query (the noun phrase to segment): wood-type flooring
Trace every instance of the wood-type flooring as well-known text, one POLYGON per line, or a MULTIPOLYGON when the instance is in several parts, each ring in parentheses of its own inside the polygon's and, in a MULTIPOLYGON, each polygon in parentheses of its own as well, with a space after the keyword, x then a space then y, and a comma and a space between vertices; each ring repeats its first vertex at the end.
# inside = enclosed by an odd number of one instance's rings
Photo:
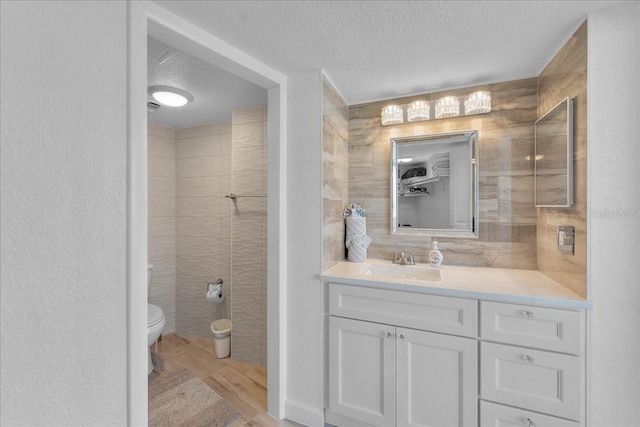
MULTIPOLYGON (((267 413, 267 372, 264 368, 230 358, 218 359, 215 355, 212 339, 197 337, 183 336, 172 333, 162 337, 161 341, 152 347, 154 361, 159 370, 170 370, 184 367, 206 384, 242 415, 240 419, 232 423, 230 427, 303 427, 302 425, 288 420, 276 420, 267 413)), ((159 375, 154 372, 150 375, 159 375)))

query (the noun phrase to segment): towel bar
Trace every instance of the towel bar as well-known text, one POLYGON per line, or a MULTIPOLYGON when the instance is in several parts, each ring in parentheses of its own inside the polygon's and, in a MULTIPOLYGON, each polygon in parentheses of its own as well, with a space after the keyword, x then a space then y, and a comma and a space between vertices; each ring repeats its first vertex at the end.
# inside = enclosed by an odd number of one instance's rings
POLYGON ((225 198, 229 198, 234 200, 240 197, 267 197, 267 195, 263 195, 255 194, 257 195, 252 194, 244 195, 237 195, 232 193, 224 196, 225 198))

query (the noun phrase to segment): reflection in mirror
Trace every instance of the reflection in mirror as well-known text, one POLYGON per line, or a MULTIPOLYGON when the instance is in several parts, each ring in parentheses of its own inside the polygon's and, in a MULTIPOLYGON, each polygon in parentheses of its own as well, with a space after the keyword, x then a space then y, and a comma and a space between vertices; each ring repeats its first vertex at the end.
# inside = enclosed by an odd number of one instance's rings
POLYGON ((535 207, 570 207, 573 203, 573 104, 571 98, 566 98, 538 120, 535 124, 535 207))
POLYGON ((401 234, 421 234, 433 236, 466 237, 477 237, 478 202, 477 135, 476 130, 462 132, 428 135, 406 138, 395 138, 391 140, 391 223, 392 233, 401 234))

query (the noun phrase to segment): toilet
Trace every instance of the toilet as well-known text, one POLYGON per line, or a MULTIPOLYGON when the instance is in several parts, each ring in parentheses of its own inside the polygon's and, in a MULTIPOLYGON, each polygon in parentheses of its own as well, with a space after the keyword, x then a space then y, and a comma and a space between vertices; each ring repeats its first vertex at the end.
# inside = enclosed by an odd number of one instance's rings
MULTIPOLYGON (((149 348, 148 359, 148 375, 153 371, 153 364, 151 354, 151 346, 157 341, 161 334, 165 323, 165 317, 161 308, 156 305, 148 303, 147 311, 148 323, 148 344, 149 348)), ((153 264, 148 263, 147 279, 148 290, 149 290, 152 278, 153 264)))

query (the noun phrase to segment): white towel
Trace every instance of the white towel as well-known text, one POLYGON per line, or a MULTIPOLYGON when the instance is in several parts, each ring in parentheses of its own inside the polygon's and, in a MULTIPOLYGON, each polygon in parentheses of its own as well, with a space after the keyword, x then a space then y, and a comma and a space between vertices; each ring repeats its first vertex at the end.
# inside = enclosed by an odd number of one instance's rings
POLYGON ((346 234, 345 245, 348 250, 348 260, 354 262, 364 262, 367 258, 367 248, 372 240, 366 235, 366 217, 346 217, 346 234))

